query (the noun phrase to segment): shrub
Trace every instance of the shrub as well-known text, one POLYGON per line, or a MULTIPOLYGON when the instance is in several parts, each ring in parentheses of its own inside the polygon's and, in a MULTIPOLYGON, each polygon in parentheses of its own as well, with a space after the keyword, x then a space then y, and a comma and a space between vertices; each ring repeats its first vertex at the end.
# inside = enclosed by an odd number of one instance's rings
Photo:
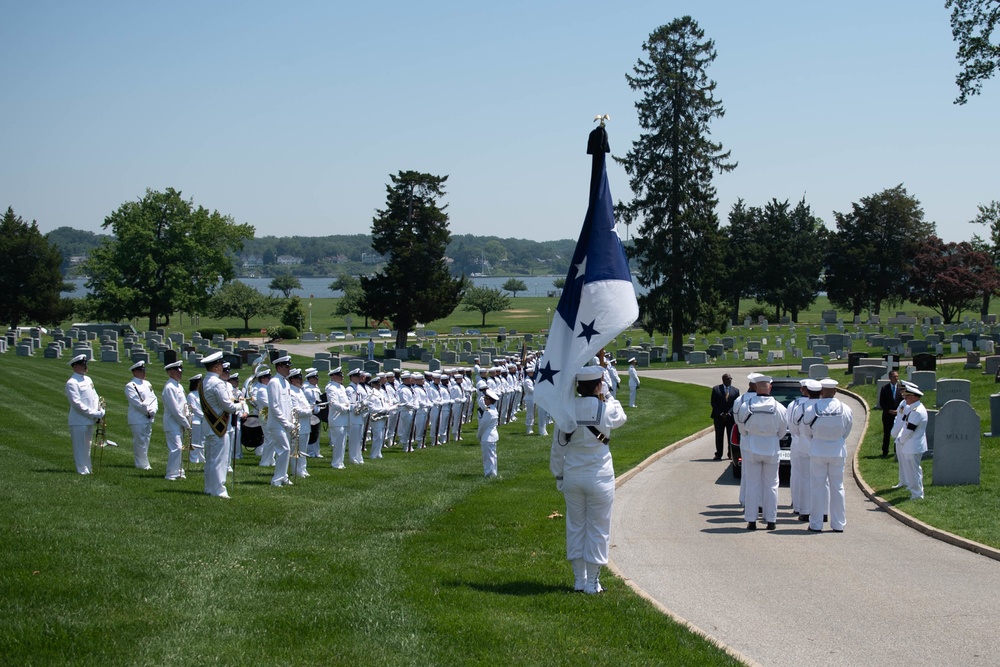
POLYGON ((773 317, 775 309, 759 304, 752 307, 744 313, 740 314, 738 323, 733 324, 742 324, 746 317, 750 317, 753 324, 756 325, 760 316, 762 316, 767 319, 773 317))
POLYGON ((299 332, 297 328, 289 325, 282 325, 278 326, 268 327, 268 334, 269 338, 274 339, 293 340, 298 338, 299 332))

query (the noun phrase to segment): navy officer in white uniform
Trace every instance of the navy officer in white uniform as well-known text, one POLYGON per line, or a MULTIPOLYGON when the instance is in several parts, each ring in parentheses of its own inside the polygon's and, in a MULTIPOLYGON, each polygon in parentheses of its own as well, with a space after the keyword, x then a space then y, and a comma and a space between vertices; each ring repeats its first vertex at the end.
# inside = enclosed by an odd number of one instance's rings
POLYGON ((151 470, 148 458, 148 451, 152 430, 152 425, 158 410, 158 401, 151 384, 146 379, 146 361, 138 361, 130 367, 133 377, 125 386, 125 393, 128 403, 128 413, 127 420, 131 430, 134 456, 134 463, 136 468, 144 470, 151 470))
POLYGON ((73 370, 73 375, 66 381, 65 391, 70 407, 68 419, 76 471, 84 475, 92 473, 91 452, 91 443, 95 426, 105 415, 105 410, 100 405, 100 400, 91 378, 87 376, 88 360, 86 353, 72 357, 69 363, 73 370))

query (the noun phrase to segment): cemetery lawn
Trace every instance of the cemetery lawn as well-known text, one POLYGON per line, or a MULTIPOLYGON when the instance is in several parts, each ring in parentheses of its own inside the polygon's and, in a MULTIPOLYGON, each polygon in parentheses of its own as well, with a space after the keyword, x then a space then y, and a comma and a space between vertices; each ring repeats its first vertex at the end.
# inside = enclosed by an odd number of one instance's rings
MULTIPOLYGON (((937 486, 932 485, 933 461, 926 458, 922 462, 926 498, 912 502, 906 489, 892 489, 898 478, 898 465, 890 452, 889 458, 881 458, 882 425, 880 412, 872 409, 868 430, 861 445, 859 463, 861 474, 877 494, 902 511, 933 526, 993 547, 1000 548, 1000 438, 981 438, 981 485, 937 486)), ((984 375, 982 370, 964 370, 961 364, 939 364, 937 368, 938 379, 955 378, 971 380, 971 404, 981 419, 981 432, 990 432, 989 396, 1000 389, 991 375, 984 375)), ((864 398, 870 407, 877 405, 876 385, 863 385, 849 388, 864 398)), ((935 409, 936 391, 927 391, 921 402, 929 409, 935 409)))
MULTIPOLYGON (((16 357, 11 353, 0 357, 0 385, 3 389, 0 488, 4 517, 0 529, 0 652, 6 665, 192 665, 196 664, 465 665, 737 665, 735 659, 666 618, 609 573, 601 578, 608 591, 597 598, 571 592, 572 574, 564 553, 564 504, 548 471, 549 440, 523 435, 523 420, 501 429, 498 481, 484 481, 474 428, 465 430, 465 442, 408 454, 389 448, 383 460, 340 471, 330 469, 328 458, 310 461, 311 478, 279 490, 268 485, 271 472, 250 457, 237 464, 237 481, 230 501, 203 496, 201 466, 188 464, 188 480, 164 481, 165 446, 159 417, 154 428, 148 473, 133 468, 123 387, 130 374, 125 364, 92 363, 91 374, 109 409, 108 436, 121 446, 106 449, 95 476, 74 473, 63 385, 70 372, 63 360, 16 357)), ((625 471, 655 451, 706 426, 704 388, 650 379, 643 383, 644 401, 613 440, 617 471, 625 471)), ((159 394, 166 379, 162 369, 153 366, 148 377, 159 394)), ((322 453, 330 456, 325 433, 322 453)))

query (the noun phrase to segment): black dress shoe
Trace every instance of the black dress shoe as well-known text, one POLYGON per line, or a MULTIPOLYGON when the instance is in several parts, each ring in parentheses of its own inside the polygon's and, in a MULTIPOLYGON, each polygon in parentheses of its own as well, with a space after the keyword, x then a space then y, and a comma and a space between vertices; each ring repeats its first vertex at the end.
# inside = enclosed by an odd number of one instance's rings
POLYGON ((746 529, 752 531, 757 529, 757 525, 756 522, 748 522, 746 529))
POLYGON ((714 461, 721 461, 722 459, 722 458, 721 454, 716 454, 713 458, 714 461))
POLYGON ((842 529, 832 529, 833 532, 838 533, 842 533, 845 531, 842 529))
POLYGON ((766 528, 766 530, 770 531, 776 529, 776 523, 774 522, 768 522, 766 528))
POLYGON ((799 522, 808 522, 810 518, 808 514, 800 514, 798 518, 799 522))
POLYGON ((808 531, 812 532, 816 532, 818 533, 822 532, 822 529, 814 529, 810 527, 809 526, 808 531))

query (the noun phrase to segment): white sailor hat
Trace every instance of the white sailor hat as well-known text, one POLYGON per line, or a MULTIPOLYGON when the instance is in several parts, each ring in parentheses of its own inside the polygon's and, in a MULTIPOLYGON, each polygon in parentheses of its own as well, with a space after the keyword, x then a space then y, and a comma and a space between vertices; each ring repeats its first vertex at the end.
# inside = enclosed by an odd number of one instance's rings
POLYGON ((603 376, 603 371, 601 367, 597 366, 585 366, 578 370, 575 377, 577 381, 589 381, 601 379, 603 376))
POLYGON ((805 378, 800 380, 800 387, 806 387, 810 379, 809 378, 805 378))
POLYGON ((405 380, 410 378, 412 374, 408 371, 404 369, 401 373, 400 378, 405 380))
POLYGON ((238 372, 236 373, 232 373, 229 378, 230 381, 238 381, 239 377, 239 373, 238 372))
POLYGON ((218 351, 204 357, 201 362, 203 366, 207 367, 217 362, 221 361, 223 355, 222 351, 218 351))
POLYGON ((473 357, 473 361, 478 363, 480 360, 478 356, 477 357, 473 357))
POLYGON ((200 380, 201 380, 202 376, 200 373, 193 376, 189 379, 189 382, 200 380))
POLYGON ((499 396, 491 389, 487 389, 485 392, 485 396, 490 398, 495 402, 499 401, 499 396))
POLYGON ((903 385, 904 392, 916 395, 917 396, 922 396, 924 395, 917 385, 908 382, 904 382, 903 385))
POLYGON ((73 366, 81 363, 86 364, 88 363, 88 358, 87 354, 80 354, 75 356, 69 360, 68 365, 73 366))
POLYGON ((637 359, 634 357, 632 357, 628 359, 628 363, 633 363, 637 362, 637 359))
POLYGON ((773 378, 770 376, 758 374, 757 378, 753 381, 756 383, 765 383, 769 384, 773 382, 773 378))
POLYGON ((616 365, 617 361, 615 358, 611 358, 609 363, 613 365, 616 365))
POLYGON ((318 369, 313 368, 309 368, 305 370, 305 374, 304 375, 307 379, 313 377, 318 377, 318 369))
POLYGON ((254 375, 255 379, 258 379, 265 376, 270 376, 272 373, 270 368, 266 366, 262 366, 258 368, 254 375))
POLYGON ((433 379, 441 379, 442 375, 443 374, 439 371, 435 371, 430 374, 433 379))
POLYGON ((476 386, 477 390, 481 391, 485 390, 489 387, 488 386, 486 382, 482 380, 478 381, 476 386))
POLYGON ((464 377, 462 373, 460 372, 455 372, 452 377, 455 379, 460 380, 464 377))
POLYGON ((297 378, 301 379, 302 373, 301 369, 297 368, 293 368, 295 369, 291 369, 287 377, 290 379, 293 378, 297 378))
POLYGON ((132 371, 138 370, 140 369, 144 370, 145 368, 146 362, 142 360, 140 360, 131 366, 129 370, 132 371))
POLYGON ((380 382, 381 376, 379 375, 373 375, 368 379, 369 383, 373 383, 376 384, 380 382))
POLYGON ((535 369, 534 365, 530 365, 525 368, 525 372, 529 374, 530 374, 534 373, 535 369))
POLYGON ((172 369, 183 370, 183 361, 175 361, 175 362, 168 364, 164 366, 164 371, 168 371, 172 369))
POLYGON ((231 367, 231 363, 227 361, 224 361, 222 366, 223 370, 229 371, 231 367))
POLYGON ((362 375, 362 371, 358 368, 353 368, 355 369, 350 370, 348 374, 349 377, 353 377, 357 375, 362 375))
POLYGON ((328 373, 328 375, 332 376, 333 375, 343 375, 342 367, 341 366, 337 366, 337 367, 331 369, 328 373))
POLYGON ((763 377, 761 373, 755 372, 751 372, 751 373, 747 375, 747 380, 751 383, 756 383, 759 377, 763 377))
POLYGON ((822 387, 820 381, 813 379, 808 379, 804 381, 804 385, 808 391, 812 392, 816 392, 820 391, 822 387))
POLYGON ((440 379, 441 381, 447 383, 451 378, 452 377, 448 374, 441 374, 440 379))
POLYGON ((281 365, 291 365, 291 357, 288 355, 278 357, 278 358, 274 360, 274 366, 281 365))
POLYGON ((825 378, 820 380, 820 384, 823 389, 827 389, 836 388, 839 384, 837 380, 830 378, 825 378))

